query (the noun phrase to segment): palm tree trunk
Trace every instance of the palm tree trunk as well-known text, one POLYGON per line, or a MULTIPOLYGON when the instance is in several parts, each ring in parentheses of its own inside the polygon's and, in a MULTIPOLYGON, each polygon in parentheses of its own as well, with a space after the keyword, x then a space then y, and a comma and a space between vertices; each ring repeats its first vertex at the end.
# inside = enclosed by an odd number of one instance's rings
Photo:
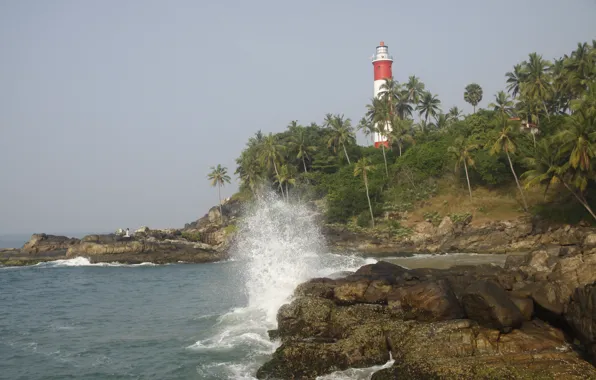
POLYGON ((402 148, 401 143, 398 144, 399 150, 399 155, 401 158, 402 152, 402 148))
POLYGON ((369 206, 369 210, 370 210, 372 226, 373 228, 375 227, 374 222, 374 216, 370 199, 367 180, 366 174, 364 174, 364 179, 366 191, 367 198, 369 206))
POLYGON ((221 184, 218 184, 218 194, 219 202, 220 220, 220 224, 223 224, 223 214, 222 210, 221 193, 221 184))
POLYGON ((579 195, 574 191, 572 190, 568 184, 564 181, 561 181, 564 185, 576 198, 584 207, 591 215, 596 221, 596 215, 587 202, 583 196, 584 195, 579 194, 579 195))
POLYGON ((527 213, 528 209, 528 208, 524 194, 519 182, 518 178, 514 170, 510 156, 507 150, 505 152, 507 156, 510 166, 511 169, 516 182, 516 183, 521 195, 524 207, 524 209, 527 213))
POLYGON ((342 146, 346 157, 349 165, 351 165, 351 163, 348 155, 347 152, 345 145, 345 144, 342 143, 342 146))
MULTIPOLYGON (((277 169, 275 161, 273 161, 274 168, 278 179, 280 178, 279 173, 277 169)), ((280 181, 279 183, 279 187, 281 191, 282 197, 283 199, 284 195, 283 187, 280 181)))
POLYGON ((472 200, 472 194, 470 182, 469 177, 466 160, 464 158, 464 165, 466 176, 469 193, 470 199, 471 202, 472 200))
POLYGON ((286 195, 286 199, 289 203, 289 193, 288 189, 288 185, 287 181, 285 187, 286 191, 285 189, 286 195))
POLYGON ((476 110, 475 112, 475 107, 477 106, 473 105, 473 112, 475 115, 476 110))
POLYGON ((305 174, 307 172, 307 168, 305 162, 305 158, 304 155, 302 158, 304 169, 305 174))
POLYGON ((387 162, 386 158, 385 149, 384 150, 385 146, 384 143, 381 143, 382 149, 384 160, 386 172, 386 176, 388 179, 388 171, 387 162))

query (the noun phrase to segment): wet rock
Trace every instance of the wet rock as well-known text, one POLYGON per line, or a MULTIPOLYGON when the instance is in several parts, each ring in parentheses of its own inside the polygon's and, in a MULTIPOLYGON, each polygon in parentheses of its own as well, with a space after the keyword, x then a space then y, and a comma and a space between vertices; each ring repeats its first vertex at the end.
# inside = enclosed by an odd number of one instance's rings
POLYGON ((520 327, 524 319, 519 309, 511 300, 503 288, 491 281, 479 281, 470 285, 466 290, 462 298, 462 303, 467 317, 480 323, 481 325, 497 329, 505 333, 509 332, 514 328, 520 327))
POLYGON ((433 281, 420 283, 409 286, 404 286, 396 288, 387 296, 389 311, 400 316, 406 320, 437 321, 463 318, 464 314, 463 310, 449 284, 444 280, 433 281))

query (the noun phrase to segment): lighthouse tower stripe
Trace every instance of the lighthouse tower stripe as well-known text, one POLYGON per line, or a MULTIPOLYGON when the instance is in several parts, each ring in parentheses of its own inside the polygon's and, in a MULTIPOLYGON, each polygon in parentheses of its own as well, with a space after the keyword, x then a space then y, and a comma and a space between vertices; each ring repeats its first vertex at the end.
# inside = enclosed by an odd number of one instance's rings
MULTIPOLYGON (((385 80, 392 77, 392 64, 393 60, 388 51, 388 47, 382 42, 380 42, 379 46, 377 46, 375 55, 373 57, 372 62, 374 70, 374 83, 373 94, 375 98, 378 98, 381 92, 381 88, 385 82, 385 80)), ((374 146, 377 148, 383 145, 387 147, 389 146, 388 140, 386 136, 376 132, 373 134, 374 146)), ((384 129, 385 133, 389 133, 392 129, 389 122, 387 122, 384 129)))

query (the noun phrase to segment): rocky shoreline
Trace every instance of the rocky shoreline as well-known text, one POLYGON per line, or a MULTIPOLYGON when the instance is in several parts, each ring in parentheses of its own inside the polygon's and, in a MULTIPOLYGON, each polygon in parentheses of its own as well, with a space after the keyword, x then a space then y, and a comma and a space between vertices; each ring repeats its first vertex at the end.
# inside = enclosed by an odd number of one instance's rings
POLYGON ((328 245, 337 251, 353 252, 363 255, 377 256, 390 255, 394 253, 493 253, 497 254, 512 253, 526 253, 541 249, 557 255, 573 254, 591 250, 596 246, 596 228, 584 226, 553 225, 528 218, 521 218, 513 220, 481 223, 473 223, 471 217, 454 222, 449 216, 445 216, 437 226, 429 221, 423 221, 414 225, 407 236, 398 236, 390 230, 374 232, 363 230, 352 230, 345 226, 337 225, 324 226, 323 232, 328 241, 328 245))
POLYGON ((353 367, 363 368, 386 363, 391 354, 395 361, 393 366, 375 373, 372 380, 393 379, 596 379, 596 370, 592 364, 596 358, 596 252, 561 256, 541 250, 521 256, 509 256, 504 268, 492 265, 460 266, 447 269, 408 269, 382 261, 361 267, 357 272, 338 278, 316 278, 297 286, 292 302, 280 308, 277 315, 278 329, 270 331, 270 339, 281 340, 281 345, 257 373, 258 379, 314 379, 318 376, 353 367))

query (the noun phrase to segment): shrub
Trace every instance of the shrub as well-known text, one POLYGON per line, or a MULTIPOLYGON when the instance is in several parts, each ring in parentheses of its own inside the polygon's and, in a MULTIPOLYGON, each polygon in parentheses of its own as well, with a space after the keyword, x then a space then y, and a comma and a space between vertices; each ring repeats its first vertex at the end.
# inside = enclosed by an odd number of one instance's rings
POLYGON ((183 231, 180 236, 185 239, 192 242, 200 242, 201 240, 201 234, 197 231, 192 231, 194 232, 188 231, 183 231))

